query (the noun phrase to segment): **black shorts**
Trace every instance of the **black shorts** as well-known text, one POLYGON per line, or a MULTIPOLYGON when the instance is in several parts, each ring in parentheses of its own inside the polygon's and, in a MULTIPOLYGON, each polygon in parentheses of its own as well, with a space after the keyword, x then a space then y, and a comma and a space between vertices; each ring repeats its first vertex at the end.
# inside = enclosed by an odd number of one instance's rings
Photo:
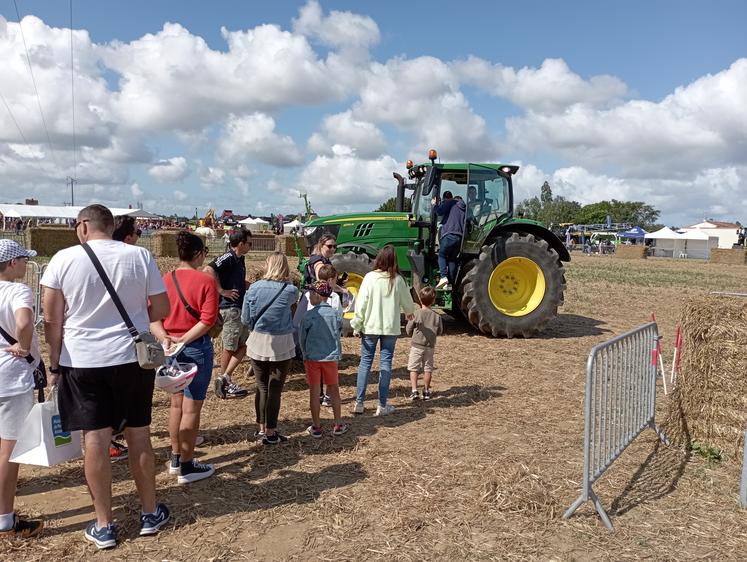
POLYGON ((58 403, 63 431, 84 430, 95 430, 111 427, 116 433, 127 427, 142 427, 150 425, 154 387, 155 371, 142 369, 137 362, 117 366, 93 368, 75 368, 60 366, 60 375, 58 383, 58 403))

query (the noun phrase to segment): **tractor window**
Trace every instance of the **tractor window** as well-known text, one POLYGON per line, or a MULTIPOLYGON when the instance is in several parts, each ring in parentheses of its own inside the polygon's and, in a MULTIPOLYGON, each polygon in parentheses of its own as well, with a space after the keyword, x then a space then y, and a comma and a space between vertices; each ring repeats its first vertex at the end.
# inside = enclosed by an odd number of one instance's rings
POLYGON ((492 169, 480 167, 470 166, 469 185, 467 197, 468 207, 468 218, 472 219, 478 224, 483 224, 492 219, 508 213, 510 204, 508 181, 492 169))

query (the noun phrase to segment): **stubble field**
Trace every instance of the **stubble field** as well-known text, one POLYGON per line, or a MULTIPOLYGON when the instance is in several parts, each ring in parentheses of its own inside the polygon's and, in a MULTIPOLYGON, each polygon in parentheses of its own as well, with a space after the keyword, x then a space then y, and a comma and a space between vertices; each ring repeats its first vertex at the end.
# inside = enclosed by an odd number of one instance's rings
MULTIPOLYGON (((712 290, 747 290, 747 267, 665 260, 626 261, 576 255, 567 268, 566 303, 559 316, 537 339, 487 339, 457 322, 447 322, 447 334, 439 340, 433 400, 410 403, 406 360, 410 342, 400 338, 395 355, 391 402, 398 408, 391 417, 373 418, 376 372, 372 375, 365 415, 352 417, 349 413, 354 393, 359 341, 346 338, 340 370, 344 413, 352 429, 346 436, 314 440, 303 431, 309 422, 307 386, 300 371, 290 376, 283 397, 280 428, 291 439, 279 447, 263 447, 253 442, 253 399, 221 401, 210 395, 206 401, 202 425, 206 443, 198 451, 199 460, 217 465, 214 478, 182 487, 166 471, 168 399, 162 392, 155 395, 153 429, 159 499, 172 507, 173 520, 157 538, 137 538, 138 502, 125 460, 114 464, 114 504, 121 542, 114 551, 99 553, 82 538, 85 525, 93 517, 80 460, 47 469, 22 466, 16 510, 47 520, 42 538, 23 542, 0 542, 0 557, 9 560, 374 560, 388 558, 403 560, 516 559, 520 560, 743 559, 747 543, 747 524, 738 504, 739 459, 711 466, 703 458, 659 445, 653 432, 644 432, 595 487, 617 530, 610 534, 588 503, 566 522, 560 516, 579 494, 582 462, 585 363, 590 347, 647 321, 655 312, 668 362, 683 298, 712 290)), ((241 366, 238 381, 254 388, 241 366)), ((662 410, 667 399, 660 392, 658 408, 662 410)))

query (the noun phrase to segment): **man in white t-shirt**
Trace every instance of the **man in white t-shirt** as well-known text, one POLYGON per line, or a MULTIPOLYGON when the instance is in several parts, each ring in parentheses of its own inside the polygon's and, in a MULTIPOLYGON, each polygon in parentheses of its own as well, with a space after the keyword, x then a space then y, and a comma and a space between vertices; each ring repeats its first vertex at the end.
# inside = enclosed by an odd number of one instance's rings
POLYGON ((40 359, 37 337, 34 327, 33 298, 31 288, 17 281, 24 278, 28 259, 36 255, 34 251, 25 249, 13 240, 1 239, 0 244, 0 484, 0 538, 26 538, 38 534, 44 526, 42 522, 19 519, 13 509, 19 466, 9 460, 16 442, 24 431, 23 422, 34 404, 34 382, 33 373, 40 359))
MULTIPOLYGON (((163 504, 155 504, 154 457, 150 439, 151 412, 155 372, 139 367, 133 339, 94 265, 82 246, 75 246, 59 251, 50 261, 41 281, 44 291, 45 336, 49 347, 50 371, 55 378, 59 373, 58 397, 62 426, 65 431, 82 430, 85 444, 85 473, 97 517, 88 525, 84 536, 99 548, 116 547, 116 532, 113 525, 111 502, 111 473, 109 447, 113 431, 123 431, 129 447, 129 463, 142 506, 139 535, 154 535, 169 519, 169 509, 163 504)), ((114 220, 110 210, 101 205, 90 205, 80 211, 74 227, 81 244, 87 244, 96 255, 138 332, 147 331, 151 321, 162 320, 169 312, 169 302, 164 283, 154 259, 146 249, 112 240, 114 220)))

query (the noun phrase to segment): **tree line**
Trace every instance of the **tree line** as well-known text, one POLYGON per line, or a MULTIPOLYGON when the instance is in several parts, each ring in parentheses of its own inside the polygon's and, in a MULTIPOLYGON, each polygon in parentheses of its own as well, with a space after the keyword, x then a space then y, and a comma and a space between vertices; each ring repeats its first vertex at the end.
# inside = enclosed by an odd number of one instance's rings
POLYGON ((614 199, 583 205, 575 201, 569 200, 561 196, 553 196, 552 189, 547 181, 542 185, 540 195, 524 200, 516 205, 514 214, 542 222, 547 226, 567 223, 576 224, 605 224, 609 215, 613 223, 626 223, 639 226, 647 230, 653 230, 662 225, 657 224, 660 212, 652 206, 640 201, 621 201, 614 199))

